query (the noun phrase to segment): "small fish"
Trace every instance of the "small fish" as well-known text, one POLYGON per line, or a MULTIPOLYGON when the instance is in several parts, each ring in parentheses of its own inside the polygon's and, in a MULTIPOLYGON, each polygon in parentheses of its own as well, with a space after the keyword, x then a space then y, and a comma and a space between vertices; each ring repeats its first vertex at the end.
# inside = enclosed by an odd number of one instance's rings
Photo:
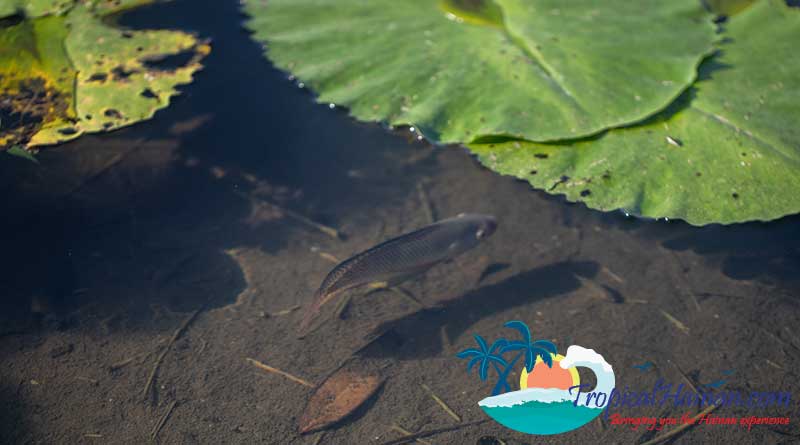
POLYGON ((312 303, 307 309, 300 328, 301 335, 305 333, 319 311, 320 307, 345 290, 376 282, 398 283, 426 271, 434 266, 473 248, 495 231, 497 223, 493 216, 477 214, 461 214, 455 217, 442 220, 414 231, 383 242, 340 263, 328 274, 316 292, 312 303))

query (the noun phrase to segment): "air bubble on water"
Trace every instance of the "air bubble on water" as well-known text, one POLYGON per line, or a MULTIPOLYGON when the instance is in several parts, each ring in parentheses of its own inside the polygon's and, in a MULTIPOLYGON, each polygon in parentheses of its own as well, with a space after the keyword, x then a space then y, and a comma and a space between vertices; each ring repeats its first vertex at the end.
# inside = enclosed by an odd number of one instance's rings
POLYGON ((423 141, 423 137, 422 135, 418 135, 417 138, 417 140, 421 141, 422 139, 423 141))
POLYGON ((411 126, 413 127, 409 127, 409 131, 413 133, 416 131, 415 127, 411 126))
POLYGON ((293 75, 289 75, 288 78, 289 81, 293 81, 297 78, 293 75))
POLYGON ((305 86, 306 85, 302 82, 300 82, 297 84, 298 88, 303 89, 305 86))
POLYGON ((335 109, 336 105, 333 103, 329 103, 328 107, 331 109, 335 109))

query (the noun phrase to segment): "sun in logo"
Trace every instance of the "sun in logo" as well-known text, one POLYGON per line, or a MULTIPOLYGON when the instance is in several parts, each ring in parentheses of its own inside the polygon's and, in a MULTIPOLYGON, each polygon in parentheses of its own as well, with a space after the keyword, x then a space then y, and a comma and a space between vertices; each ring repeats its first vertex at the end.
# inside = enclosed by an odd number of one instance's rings
POLYGON ((580 377, 576 368, 564 369, 558 364, 566 357, 560 354, 553 355, 553 366, 550 367, 538 356, 534 366, 530 374, 523 366, 520 378, 520 389, 537 388, 553 388, 567 390, 571 387, 580 385, 580 377))

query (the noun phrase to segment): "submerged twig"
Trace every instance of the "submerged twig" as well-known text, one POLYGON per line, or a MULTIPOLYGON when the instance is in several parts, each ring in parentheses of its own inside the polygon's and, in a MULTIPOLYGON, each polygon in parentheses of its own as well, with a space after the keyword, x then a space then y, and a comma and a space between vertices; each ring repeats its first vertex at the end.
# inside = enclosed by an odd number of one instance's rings
POLYGON ((461 422, 462 421, 461 417, 452 410, 447 403, 446 403, 439 397, 433 391, 430 387, 423 383, 421 386, 425 391, 427 391, 434 401, 449 415, 457 422, 461 422))
POLYGON ((419 300, 410 292, 398 286, 391 286, 385 281, 371 282, 367 286, 368 290, 363 296, 367 296, 380 291, 390 291, 402 297, 410 302, 414 305, 425 309, 427 306, 419 300))
POLYGON ((131 357, 112 364, 109 367, 111 371, 114 371, 122 368, 133 362, 134 359, 135 358, 131 357))
POLYGON ((341 240, 342 238, 341 234, 338 230, 334 228, 315 221, 305 216, 293 211, 280 206, 270 201, 265 201, 287 215, 337 240, 341 240))
POLYGON ((380 445, 395 445, 404 444, 422 437, 426 437, 446 432, 453 431, 463 428, 482 424, 490 421, 490 419, 482 419, 482 420, 467 422, 445 427, 421 431, 404 437, 384 442, 380 445))
POLYGON ((277 374, 284 377, 297 383, 311 388, 315 387, 315 385, 302 378, 293 375, 289 373, 265 364, 257 360, 250 358, 246 358, 246 360, 255 366, 265 371, 272 373, 277 374))
POLYGON ((155 442, 158 435, 163 428, 167 421, 177 404, 177 401, 173 401, 169 406, 164 414, 154 428, 151 433, 151 441, 155 442))
POLYGON ((689 333, 689 329, 686 325, 669 313, 660 308, 660 311, 664 316, 669 321, 677 328, 683 332, 688 335, 689 333))
POLYGON ((675 428, 668 432, 649 441, 645 442, 639 445, 653 445, 661 443, 677 435, 683 431, 687 429, 696 424, 697 419, 701 418, 701 417, 710 413, 722 405, 720 404, 712 404, 707 408, 699 413, 690 420, 690 422, 686 423, 675 428))
POLYGON ((268 314, 271 316, 282 316, 287 315, 301 308, 301 306, 299 305, 295 305, 285 309, 273 313, 268 314))
POLYGON ((320 445, 326 433, 325 431, 321 431, 316 437, 312 445, 320 445))
POLYGON ((620 284, 624 284, 625 280, 605 266, 601 267, 601 271, 611 278, 615 281, 616 281, 620 284))
POLYGON ((337 264, 341 262, 337 257, 329 253, 325 252, 319 252, 319 256, 322 258, 327 260, 335 264, 337 264))
POLYGON ((399 295, 409 301, 413 304, 422 308, 426 308, 427 306, 413 295, 412 293, 400 287, 396 286, 390 286, 386 288, 386 289, 395 293, 399 295))
POLYGON ((78 376, 77 379, 80 380, 87 382, 93 385, 98 385, 99 381, 98 380, 82 376, 78 376))
POLYGON ((702 395, 698 389, 688 376, 682 369, 678 364, 673 361, 669 361, 675 368, 681 376, 683 379, 698 396, 702 396, 702 395))
MULTIPOLYGON (((413 435, 414 433, 404 428, 396 423, 392 423, 391 429, 407 436, 413 435)), ((421 438, 416 438, 415 441, 422 444, 427 445, 433 445, 432 442, 426 440, 421 438)))
POLYGON ((428 196, 426 191, 421 181, 416 184, 417 191, 424 211, 429 224, 435 223, 436 219, 435 213, 428 196))
POLYGON ((203 309, 199 309, 190 314, 178 329, 176 329, 169 341, 164 347, 162 351, 158 356, 151 370, 144 388, 143 395, 145 398, 149 395, 157 373, 164 358, 171 348, 171 347, 201 311, 203 309))
POLYGON ((781 370, 785 370, 785 368, 778 364, 768 359, 765 359, 765 362, 769 365, 777 369, 781 370))

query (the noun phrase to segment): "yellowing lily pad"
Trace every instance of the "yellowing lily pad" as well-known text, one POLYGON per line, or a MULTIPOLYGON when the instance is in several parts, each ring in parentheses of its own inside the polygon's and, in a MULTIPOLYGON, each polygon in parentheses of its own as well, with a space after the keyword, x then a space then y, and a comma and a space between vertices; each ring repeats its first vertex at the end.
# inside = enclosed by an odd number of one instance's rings
POLYGON ((28 141, 39 129, 63 127, 76 119, 73 104, 75 71, 62 44, 68 33, 63 17, 53 16, 22 22, 0 29, 0 146, 5 148, 28 141), (51 38, 41 39, 42 34, 51 38))
POLYGON ((116 3, 104 2, 76 2, 65 14, 49 13, 37 18, 25 18, 21 22, 0 28, 0 151, 16 145, 29 148, 60 143, 87 133, 112 130, 151 118, 157 110, 165 108, 177 91, 177 86, 191 82, 193 74, 203 66, 199 62, 210 50, 208 45, 191 34, 175 31, 137 31, 117 29, 101 20, 101 15, 147 1, 140 0, 116 3), (160 60, 175 55, 185 56, 178 67, 158 64, 160 60))

